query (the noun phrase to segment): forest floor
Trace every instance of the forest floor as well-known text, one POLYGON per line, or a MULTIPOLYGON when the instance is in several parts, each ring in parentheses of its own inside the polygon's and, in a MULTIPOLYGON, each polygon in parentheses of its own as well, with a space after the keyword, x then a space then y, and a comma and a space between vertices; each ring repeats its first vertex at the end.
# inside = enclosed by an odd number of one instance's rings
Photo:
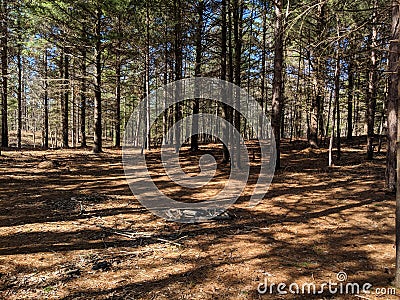
MULTIPOLYGON (((380 153, 372 162, 365 161, 364 144, 344 145, 341 161, 332 168, 327 167, 328 154, 326 149, 312 150, 302 141, 292 142, 284 141, 282 148, 282 169, 277 172, 263 201, 254 208, 248 208, 249 188, 229 211, 230 218, 197 224, 182 224, 166 221, 153 215, 135 200, 126 182, 121 160, 121 150, 107 149, 102 154, 92 154, 89 149, 3 151, 0 161, 0 298, 7 299, 397 299, 397 296, 382 295, 392 289, 395 255, 395 196, 384 193, 385 155, 380 153), (326 289, 321 295, 280 295, 276 293, 261 295, 257 292, 258 285, 268 279, 269 284, 296 284, 315 283, 318 289, 324 283, 339 283, 338 272, 347 273, 347 282, 372 284, 371 294, 348 295, 338 294, 333 295, 326 289)), ((189 163, 194 159, 187 157, 189 163)))

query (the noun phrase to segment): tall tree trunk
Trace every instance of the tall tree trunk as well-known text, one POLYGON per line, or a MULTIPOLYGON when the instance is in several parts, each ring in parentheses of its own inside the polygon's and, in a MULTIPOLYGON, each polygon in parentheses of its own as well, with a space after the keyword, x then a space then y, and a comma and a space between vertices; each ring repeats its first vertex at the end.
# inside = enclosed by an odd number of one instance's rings
MULTIPOLYGON (((321 105, 323 98, 323 81, 322 77, 323 75, 322 71, 323 67, 323 60, 321 52, 323 47, 319 46, 314 50, 316 57, 314 77, 314 83, 316 94, 312 99, 311 104, 311 115, 309 133, 309 143, 311 147, 318 148, 318 131, 321 115, 321 105)), ((326 23, 326 4, 327 3, 323 2, 318 5, 319 14, 318 17, 317 28, 317 32, 318 42, 324 40, 326 23)))
POLYGON ((8 147, 9 138, 8 135, 8 0, 2 0, 1 11, 2 15, 1 22, 1 56, 2 66, 1 64, 2 76, 2 138, 1 143, 3 147, 8 147))
MULTIPOLYGON (((163 141, 166 145, 167 144, 169 143, 168 138, 168 125, 169 113, 170 109, 166 106, 168 105, 167 100, 167 96, 165 93, 164 97, 163 110, 164 108, 163 117, 163 141)), ((164 88, 168 83, 168 42, 166 41, 164 45, 164 71, 163 80, 164 88)), ((167 24, 165 27, 165 36, 167 36, 168 30, 167 24)))
POLYGON ((372 22, 372 31, 370 37, 371 56, 370 59, 370 69, 368 72, 368 81, 367 100, 366 98, 367 106, 367 114, 366 118, 367 122, 367 159, 372 161, 373 157, 373 144, 374 136, 375 114, 376 110, 377 76, 377 66, 376 49, 377 45, 376 41, 377 37, 377 27, 376 29, 377 13, 376 14, 377 5, 375 1, 372 22))
POLYGON ((87 72, 86 69, 86 65, 87 53, 85 48, 83 48, 82 51, 82 57, 81 70, 82 74, 81 85, 80 99, 81 101, 80 105, 81 119, 81 147, 84 148, 87 146, 86 141, 86 94, 87 90, 86 81, 87 72))
MULTIPOLYGON (((181 80, 182 78, 183 49, 182 48, 182 20, 181 16, 182 14, 181 0, 174 0, 175 25, 175 80, 177 81, 181 80)), ((181 130, 180 126, 175 126, 175 151, 179 153, 180 143, 181 130)), ((182 115, 181 108, 181 104, 179 102, 175 104, 175 124, 182 119, 182 115)), ((177 82, 175 86, 175 95, 176 99, 181 99, 181 83, 177 82)))
POLYGON ((151 135, 149 134, 151 133, 150 128, 150 100, 149 96, 150 92, 150 40, 150 25, 149 8, 147 4, 146 7, 146 39, 145 62, 145 84, 144 89, 145 87, 146 107, 145 109, 146 113, 146 121, 145 144, 145 149, 150 150, 151 135))
POLYGON ((276 163, 276 169, 279 169, 281 165, 280 160, 280 140, 281 132, 280 134, 281 118, 281 111, 283 100, 282 78, 283 64, 283 16, 282 12, 283 8, 282 0, 275 0, 275 24, 274 28, 275 32, 275 47, 274 51, 275 55, 274 60, 274 71, 273 84, 272 107, 272 127, 275 138, 276 148, 277 152, 276 163))
POLYGON ((116 85, 115 90, 116 104, 115 102, 116 107, 115 124, 115 147, 120 147, 121 141, 121 108, 120 110, 121 102, 121 56, 120 52, 121 48, 121 17, 119 14, 117 22, 118 30, 118 40, 116 48, 116 70, 115 68, 116 76, 116 85))
MULTIPOLYGON (((61 79, 63 79, 59 82, 61 82, 59 93, 60 99, 60 104, 61 124, 61 132, 62 134, 63 130, 63 119, 64 111, 65 103, 64 105, 65 99, 64 91, 65 85, 64 80, 65 82, 64 70, 65 72, 64 61, 65 56, 64 53, 64 49, 61 49, 60 57, 59 62, 59 73, 61 79)), ((61 133, 61 136, 61 142, 63 139, 63 137, 61 133)), ((62 142, 61 144, 62 147, 62 142)))
POLYGON ((65 67, 64 76, 63 93, 62 114, 62 129, 63 147, 68 149, 69 145, 69 131, 68 133, 69 127, 68 121, 69 107, 69 54, 65 52, 64 61, 64 69, 65 67))
POLYGON ((392 35, 390 43, 389 70, 390 68, 388 104, 388 145, 387 158, 386 181, 387 188, 392 191, 397 187, 396 202, 396 221, 395 225, 396 231, 396 267, 394 284, 396 288, 400 288, 400 180, 396 180, 396 174, 398 179, 400 176, 400 168, 397 168, 397 175, 396 172, 396 155, 397 157, 397 167, 400 163, 400 152, 399 148, 400 144, 400 123, 398 109, 398 98, 399 76, 399 60, 400 18, 400 0, 393 0, 392 5, 392 35))
MULTIPOLYGON (((18 80, 17 101, 17 147, 20 149, 22 146, 22 46, 21 42, 22 38, 20 34, 19 36, 18 51, 17 59, 18 71, 18 80)), ((45 101, 46 99, 46 93, 47 89, 45 89, 45 101)), ((45 87, 47 83, 46 77, 45 80, 45 87)), ((46 108, 46 102, 45 104, 45 110, 46 108)), ((47 73, 46 70, 45 73, 47 73)), ((46 114, 45 117, 46 119, 46 114)))
POLYGON ((44 129, 44 148, 48 148, 49 146, 49 121, 48 92, 48 53, 47 49, 45 49, 44 69, 45 69, 44 87, 45 85, 44 94, 44 125, 43 123, 44 129))
MULTIPOLYGON (((221 28, 221 74, 220 76, 221 80, 226 81, 227 65, 227 58, 226 60, 227 52, 227 0, 222 0, 221 19, 222 19, 221 28)), ((223 163, 229 162, 230 158, 228 144, 223 144, 223 163)), ((229 107, 227 104, 223 104, 223 116, 226 121, 229 122, 229 107)), ((223 136, 225 141, 228 142, 229 138, 229 128, 223 123, 223 136)), ((222 97, 226 99, 226 95, 227 91, 225 87, 222 92, 222 97)))
MULTIPOLYGON (((340 70, 340 66, 339 45, 339 41, 338 43, 336 53, 336 57, 335 78, 335 99, 336 121, 336 131, 337 137, 336 135, 337 141, 337 160, 340 160, 341 156, 341 142, 340 121, 340 70)), ((339 29, 338 31, 338 36, 339 34, 339 29)))
MULTIPOLYGON (((260 102, 262 113, 267 110, 266 79, 266 63, 267 41, 267 5, 267 1, 263 0, 262 3, 263 7, 262 20, 262 42, 261 65, 262 63, 260 76, 261 78, 261 97, 260 102), (265 106, 263 105, 265 101, 265 106)), ((263 123, 264 118, 260 116, 259 121, 259 129, 258 138, 262 139, 264 130, 263 129, 264 124, 263 123)))
POLYGON ((347 140, 350 140, 349 141, 353 139, 353 121, 352 117, 353 113, 353 109, 354 89, 354 71, 353 73, 354 64, 353 60, 354 58, 352 54, 349 59, 348 66, 348 88, 347 109, 347 140))
POLYGON ((101 49, 102 44, 101 29, 101 24, 102 12, 100 6, 97 11, 96 34, 95 59, 95 66, 96 70, 95 79, 95 89, 94 112, 94 143, 93 152, 96 153, 102 152, 102 95, 101 88, 102 83, 101 81, 102 73, 101 56, 102 58, 101 49))
MULTIPOLYGON (((333 150, 333 145, 335 132, 336 112, 337 105, 334 102, 334 105, 332 117, 332 124, 330 140, 328 154, 328 166, 331 167, 332 167, 333 163, 333 154, 332 156, 333 150)), ((335 98, 335 102, 336 102, 336 96, 335 98)))
MULTIPOLYGON (((195 72, 195 77, 201 77, 202 50, 203 22, 203 18, 205 5, 203 0, 199 0, 197 4, 197 8, 198 18, 196 27, 195 44, 196 51, 195 72)), ((191 144, 191 151, 198 151, 198 134, 192 134, 198 131, 198 118, 200 102, 199 96, 200 92, 198 85, 195 88, 195 98, 193 104, 193 111, 192 109, 193 117, 192 129, 191 144)))
MULTIPOLYGON (((233 28, 235 49, 234 54, 235 54, 234 59, 235 63, 234 70, 234 82, 236 86, 240 87, 241 83, 241 66, 242 44, 242 37, 243 31, 242 24, 244 4, 243 4, 242 0, 234 0, 233 5, 233 22, 234 20, 233 28)), ((234 124, 237 131, 240 132, 241 128, 240 109, 241 111, 240 102, 241 102, 240 95, 235 95, 235 103, 234 124)), ((235 155, 234 166, 241 169, 240 156, 240 140, 238 139, 235 146, 236 150, 235 155)))
MULTIPOLYGON (((228 17, 228 32, 227 30, 228 38, 228 81, 232 83, 234 82, 234 69, 233 58, 232 27, 232 9, 231 0, 227 0, 227 4, 228 10, 227 9, 228 17)), ((233 108, 234 104, 232 101, 232 106, 227 106, 227 120, 231 125, 228 130, 229 137, 233 137, 233 124, 234 110, 233 108)), ((230 149, 230 164, 232 168, 234 165, 234 147, 231 142, 230 149)), ((229 89, 230 95, 229 93, 228 98, 233 100, 232 89, 229 89)))
MULTIPOLYGON (((389 53, 389 70, 390 74, 389 79, 388 93, 387 110, 387 123, 388 131, 387 135, 388 145, 386 161, 386 189, 390 192, 396 191, 396 150, 398 119, 398 97, 399 75, 399 59, 400 45, 399 41, 400 37, 400 0, 393 0, 392 15, 392 25, 390 46, 389 53)), ((400 285, 400 273, 396 273, 396 280, 398 283, 398 288, 400 285)), ((397 229, 400 233, 400 224, 399 222, 397 229)), ((400 203, 398 203, 398 207, 400 210, 400 203)), ((400 260, 399 262, 399 268, 400 266, 400 260)))

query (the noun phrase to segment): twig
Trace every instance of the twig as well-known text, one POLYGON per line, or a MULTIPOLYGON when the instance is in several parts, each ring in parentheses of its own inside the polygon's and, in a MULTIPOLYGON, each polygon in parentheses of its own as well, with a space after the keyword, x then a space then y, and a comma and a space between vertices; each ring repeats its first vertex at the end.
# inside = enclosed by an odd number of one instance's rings
POLYGON ((102 229, 114 234, 126 237, 131 239, 135 239, 142 238, 144 237, 153 239, 158 241, 163 242, 174 245, 182 248, 182 244, 175 242, 182 239, 186 237, 181 237, 177 239, 172 241, 165 239, 155 237, 148 233, 140 232, 123 232, 105 227, 100 225, 95 225, 102 229))
POLYGON ((363 296, 358 295, 354 295, 354 296, 359 298, 364 299, 370 300, 371 299, 363 296))

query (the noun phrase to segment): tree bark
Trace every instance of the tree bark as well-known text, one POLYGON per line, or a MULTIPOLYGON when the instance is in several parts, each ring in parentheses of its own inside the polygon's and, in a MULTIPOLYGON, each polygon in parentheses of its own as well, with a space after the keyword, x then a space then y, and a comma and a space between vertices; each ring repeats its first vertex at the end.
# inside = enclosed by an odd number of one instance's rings
MULTIPOLYGON (((396 169, 397 165, 396 160, 396 145, 398 121, 398 99, 399 71, 400 31, 400 0, 393 0, 392 17, 391 39, 389 51, 389 70, 390 74, 389 79, 387 109, 387 125, 388 131, 387 135, 388 147, 386 161, 386 189, 390 192, 396 191, 396 169)), ((400 276, 398 282, 400 287, 400 276)), ((400 207, 400 203, 398 203, 398 207, 400 207)))
MULTIPOLYGON (((198 19, 196 29, 195 46, 196 50, 195 69, 195 77, 201 77, 202 51, 203 53, 202 45, 203 25, 204 21, 203 18, 205 5, 203 0, 199 0, 197 6, 198 19)), ((200 92, 198 85, 195 88, 195 98, 193 104, 193 111, 192 109, 193 117, 192 129, 191 142, 191 151, 198 151, 198 134, 192 134, 198 131, 198 117, 200 104, 200 100, 199 96, 200 92)))
POLYGON ((65 67, 64 76, 63 92, 64 92, 62 107, 62 132, 63 144, 63 148, 68 148, 69 146, 69 131, 68 133, 69 127, 68 121, 69 107, 69 57, 68 53, 65 53, 64 60, 64 69, 65 67))
POLYGON ((393 191, 397 187, 396 202, 396 221, 395 225, 396 231, 396 267, 394 284, 396 288, 400 288, 400 180, 396 180, 396 176, 400 179, 400 168, 397 168, 397 175, 396 172, 396 158, 397 160, 397 167, 400 163, 400 153, 399 149, 400 145, 400 123, 398 111, 399 75, 399 62, 400 16, 400 0, 393 0, 392 5, 392 27, 391 31, 392 35, 390 45, 389 67, 390 71, 389 84, 388 107, 388 144, 387 159, 386 180, 387 187, 393 191))
POLYGON ((145 87, 146 107, 146 121, 145 144, 145 149, 150 150, 151 135, 150 120, 150 101, 149 97, 150 91, 150 25, 149 8, 147 4, 146 6, 146 38, 145 61, 145 84, 144 89, 145 87))
POLYGON ((2 16, 1 25, 1 59, 2 63, 1 67, 2 71, 2 141, 2 147, 8 147, 9 138, 8 133, 8 0, 3 0, 1 7, 2 16))
MULTIPOLYGON (((262 2, 263 7, 262 20, 262 44, 261 65, 262 63, 260 76, 261 78, 261 97, 260 102, 262 113, 263 113, 263 115, 267 108, 266 77, 266 65, 267 39, 266 34, 267 36, 267 2, 268 1, 264 0, 262 2), (264 103, 265 101, 265 105, 264 107, 264 103)), ((263 138, 263 125, 264 127, 263 121, 263 117, 260 116, 259 121, 259 131, 258 138, 262 139, 263 138)))
POLYGON ((121 141, 121 104, 121 53, 120 55, 121 47, 121 18, 120 14, 117 18, 117 43, 115 51, 116 51, 115 74, 116 72, 115 95, 116 101, 115 106, 116 104, 115 117, 115 147, 120 147, 121 141))
MULTIPOLYGON (((323 47, 319 46, 315 51, 316 57, 314 77, 314 83, 316 94, 312 99, 311 104, 311 115, 309 133, 309 143, 311 147, 315 148, 319 148, 318 141, 318 131, 321 115, 321 105, 323 98, 323 88, 322 71, 323 65, 322 60, 322 56, 321 52, 323 47)), ((318 14, 317 30, 317 34, 318 42, 324 40, 325 33, 326 19, 326 4, 327 3, 323 2, 318 5, 319 15, 318 14)))
POLYGON ((368 88, 366 97, 367 107, 367 114, 366 118, 367 122, 367 160, 372 160, 373 158, 374 124, 375 126, 376 99, 377 87, 377 66, 376 49, 377 45, 376 41, 377 37, 377 31, 376 24, 377 18, 376 7, 376 2, 375 2, 372 20, 372 30, 370 38, 371 47, 370 68, 368 72, 368 88))
MULTIPOLYGON (((182 20, 181 15, 182 15, 181 11, 182 9, 181 4, 181 0, 174 0, 175 8, 174 13, 175 11, 175 78, 176 82, 182 79, 182 63, 183 58, 182 47, 182 20)), ((175 134, 174 132, 175 138, 175 151, 179 153, 180 143, 181 130, 180 126, 175 126, 175 134)), ((181 109, 181 105, 178 101, 175 105, 175 123, 181 120, 182 116, 181 109)), ((175 86, 175 95, 176 99, 180 99, 181 95, 181 83, 177 82, 175 86)))
MULTIPOLYGON (((241 83, 241 66, 242 44, 243 24, 242 24, 244 4, 243 4, 242 0, 234 0, 233 5, 233 22, 234 20, 233 28, 235 48, 234 55, 235 53, 234 59, 235 63, 234 70, 234 82, 236 86, 240 87, 241 83)), ((240 102, 241 102, 240 95, 235 95, 235 102, 234 123, 235 127, 238 132, 241 132, 241 126, 240 109, 241 111, 240 102)), ((235 150, 236 148, 234 166, 237 168, 241 168, 240 155, 240 141, 239 139, 235 141, 235 150)))
MULTIPOLYGON (((20 150, 22 146, 22 54, 21 35, 19 35, 18 52, 17 58, 18 72, 18 81, 17 100, 17 146, 20 150)), ((47 89, 45 87, 45 110, 46 108, 46 93, 47 89)), ((47 81, 45 77, 45 86, 47 82, 47 81)), ((45 65, 45 70, 46 70, 46 66, 45 65)), ((45 117, 46 119, 46 115, 45 113, 45 117)), ((47 73, 46 71, 44 72, 47 73)))
POLYGON ((87 53, 85 48, 83 48, 82 53, 82 57, 81 70, 82 74, 81 85, 80 99, 81 101, 80 106, 81 118, 80 116, 81 121, 80 125, 81 135, 81 147, 84 148, 87 146, 86 141, 86 94, 87 90, 86 81, 87 72, 86 69, 86 65, 87 53))
POLYGON ((336 57, 335 78, 335 99, 336 121, 336 131, 337 137, 336 135, 337 141, 336 140, 337 145, 337 160, 340 160, 341 156, 341 142, 340 121, 340 70, 340 63, 339 48, 339 44, 338 42, 337 49, 336 57))
POLYGON ((100 6, 97 10, 96 35, 95 58, 95 66, 96 70, 95 81, 95 89, 94 112, 94 143, 93 152, 98 153, 102 152, 102 94, 101 89, 102 83, 101 81, 102 73, 101 56, 102 58, 101 49, 102 44, 101 29, 101 24, 102 12, 100 6))
POLYGON ((44 129, 44 148, 48 149, 49 145, 49 124, 48 95, 48 53, 47 49, 45 49, 44 70, 45 68, 44 84, 45 88, 44 89, 44 125, 43 123, 44 129))
MULTIPOLYGON (((227 57, 226 59, 227 53, 227 0, 222 0, 221 19, 222 19, 221 28, 221 72, 220 76, 221 80, 226 81, 227 69, 227 57)), ((228 144, 223 144, 223 163, 227 163, 230 159, 229 150, 229 144, 228 144)), ((224 103, 223 106, 223 116, 226 121, 229 122, 229 106, 224 103)), ((223 123, 223 134, 224 140, 228 143, 229 139, 229 128, 223 123)), ((222 97, 226 99, 226 95, 227 91, 225 87, 222 92, 222 97)))
POLYGON ((281 118, 281 111, 283 100, 282 80, 283 62, 283 16, 282 12, 283 8, 282 0, 275 0, 275 26, 274 30, 275 40, 275 46, 274 53, 275 51, 274 64, 273 91, 272 100, 272 127, 275 138, 276 148, 277 152, 276 161, 276 169, 279 169, 281 167, 280 156, 280 140, 281 132, 280 134, 281 118))
POLYGON ((348 64, 348 88, 347 109, 347 140, 349 141, 353 139, 353 121, 352 117, 353 113, 353 109, 354 89, 354 73, 353 71, 354 65, 353 61, 354 57, 350 56, 348 64))

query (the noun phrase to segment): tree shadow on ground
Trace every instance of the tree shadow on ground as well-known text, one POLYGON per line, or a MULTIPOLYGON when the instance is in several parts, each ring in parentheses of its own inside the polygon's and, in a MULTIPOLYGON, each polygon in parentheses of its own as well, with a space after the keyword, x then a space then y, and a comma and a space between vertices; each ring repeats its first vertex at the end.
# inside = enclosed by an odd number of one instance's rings
MULTIPOLYGON (((306 148, 294 149, 288 144, 283 152, 283 169, 276 174, 272 185, 263 202, 253 210, 247 207, 250 194, 244 194, 229 212, 231 219, 198 224, 178 224, 161 220, 151 214, 132 199, 131 193, 125 181, 119 151, 111 151, 102 155, 92 155, 71 150, 62 155, 58 152, 44 154, 46 158, 61 161, 58 170, 43 170, 36 167, 43 160, 42 155, 7 156, 1 163, 5 171, 1 176, 0 226, 1 238, 0 255, 5 271, 1 271, 2 290, 7 296, 20 295, 29 290, 38 290, 39 296, 48 285, 61 286, 58 298, 67 299, 178 299, 195 294, 204 299, 258 299, 257 286, 266 276, 273 282, 297 283, 335 281, 338 271, 345 271, 352 282, 369 282, 375 286, 389 286, 393 271, 394 215, 394 198, 381 192, 384 169, 381 157, 373 162, 358 161, 359 153, 344 149, 345 164, 335 168, 325 168, 326 151, 311 151, 306 148), (25 282, 12 285, 8 279, 19 274, 29 274, 40 263, 37 256, 48 257, 48 267, 40 267, 34 272, 50 273, 66 263, 59 255, 65 256, 68 262, 80 266, 80 275, 69 279, 61 285, 55 278, 41 284, 25 282), (112 263, 110 270, 92 272, 91 265, 79 265, 81 253, 92 253, 112 263), (103 195, 102 201, 89 201, 92 195, 103 195), (22 256, 30 259, 25 266, 20 261, 22 256), (77 201, 78 206, 67 206, 70 201, 77 201), (111 278, 119 278, 116 283, 110 284, 111 278)), ((294 299, 312 299, 311 295, 298 295, 294 299)), ((282 299, 277 293, 260 297, 282 299)), ((326 291, 317 297, 335 298, 326 291)), ((161 175, 159 179, 162 186, 164 179, 161 175)), ((188 198, 195 197, 189 193, 188 198)))

